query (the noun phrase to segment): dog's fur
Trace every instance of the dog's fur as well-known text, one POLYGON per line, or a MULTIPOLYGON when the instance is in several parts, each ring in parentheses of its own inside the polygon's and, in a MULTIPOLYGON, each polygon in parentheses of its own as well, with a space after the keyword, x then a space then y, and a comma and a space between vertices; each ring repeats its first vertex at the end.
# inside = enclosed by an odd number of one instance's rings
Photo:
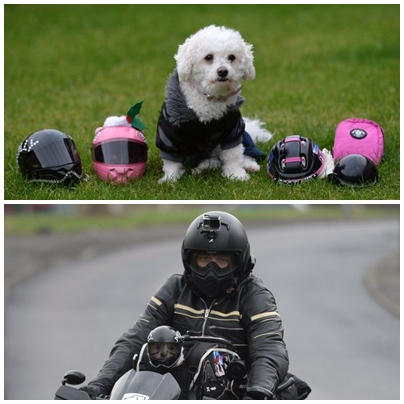
MULTIPOLYGON (((165 107, 168 111, 169 119, 174 126, 188 119, 198 120, 202 125, 207 125, 224 117, 231 111, 237 110, 244 100, 240 96, 241 82, 255 79, 255 71, 253 60, 252 46, 244 41, 239 32, 223 27, 212 26, 202 29, 187 39, 179 48, 175 58, 177 67, 169 82, 166 91, 165 107)), ((226 147, 219 142, 207 159, 205 155, 192 170, 195 175, 207 168, 222 168, 223 175, 231 179, 246 180, 250 179, 247 171, 253 172, 259 170, 259 166, 253 157, 244 156, 241 141, 241 135, 239 132, 239 142, 226 147)), ((174 181, 179 179, 185 171, 183 162, 162 152, 164 177, 159 182, 174 181)), ((273 136, 262 127, 262 122, 245 119, 246 129, 254 140, 262 140, 266 141, 273 136)), ((162 137, 168 138, 168 134, 163 132, 162 137)), ((162 128, 159 121, 158 135, 162 128)), ((185 134, 192 138, 193 133, 185 134)))

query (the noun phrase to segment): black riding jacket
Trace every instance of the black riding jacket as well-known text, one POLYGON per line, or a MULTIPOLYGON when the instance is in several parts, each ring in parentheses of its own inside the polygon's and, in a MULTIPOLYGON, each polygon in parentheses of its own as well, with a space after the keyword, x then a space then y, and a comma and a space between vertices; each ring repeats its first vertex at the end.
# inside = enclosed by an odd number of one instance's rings
POLYGON ((192 285, 186 282, 183 275, 174 275, 167 280, 150 300, 144 312, 129 330, 122 335, 113 348, 108 359, 95 380, 90 383, 99 386, 104 394, 108 394, 117 380, 133 366, 133 356, 139 353, 151 330, 162 325, 170 325, 182 334, 192 331, 204 335, 220 337, 230 340, 246 363, 249 369, 248 384, 247 391, 269 395, 275 391, 277 384, 287 373, 289 364, 287 351, 283 339, 283 328, 274 297, 260 279, 251 274, 239 286, 230 293, 215 299, 209 305, 197 294, 192 285))

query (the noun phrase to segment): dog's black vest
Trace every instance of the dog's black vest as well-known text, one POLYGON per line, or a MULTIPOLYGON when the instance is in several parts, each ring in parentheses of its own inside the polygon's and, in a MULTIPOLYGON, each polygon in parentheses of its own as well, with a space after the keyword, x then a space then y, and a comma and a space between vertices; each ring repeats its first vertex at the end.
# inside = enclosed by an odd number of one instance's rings
POLYGON ((184 96, 179 86, 178 74, 175 70, 169 79, 166 91, 166 98, 161 109, 157 128, 156 145, 160 150, 160 156, 165 159, 178 162, 190 167, 195 167, 202 161, 208 157, 215 147, 220 145, 223 150, 232 148, 240 144, 242 141, 245 125, 239 110, 239 106, 245 101, 242 97, 238 97, 237 104, 229 106, 227 114, 217 120, 213 120, 207 123, 200 122, 195 112, 187 106, 184 96))

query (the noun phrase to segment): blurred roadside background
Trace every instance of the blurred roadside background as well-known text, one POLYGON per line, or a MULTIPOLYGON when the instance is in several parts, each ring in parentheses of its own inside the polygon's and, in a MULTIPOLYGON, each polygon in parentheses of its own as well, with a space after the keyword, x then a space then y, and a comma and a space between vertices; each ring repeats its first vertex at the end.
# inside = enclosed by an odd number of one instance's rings
MULTIPOLYGON (((399 218, 399 204, 229 204, 76 204, 4 204, 5 272, 4 284, 6 301, 9 293, 14 284, 38 272, 75 258, 88 258, 118 249, 124 249, 137 242, 154 241, 168 237, 174 233, 183 235, 191 221, 202 212, 210 210, 225 210, 235 214, 244 224, 263 225, 270 223, 289 225, 305 221, 350 221, 379 220, 385 218, 399 218), (147 232, 141 231, 147 228, 147 232)), ((399 249, 393 257, 390 253, 384 261, 370 271, 368 284, 388 308, 399 315, 399 280, 400 274, 399 249)))
POLYGON ((399 204, 265 204, 142 204, 138 205, 80 204, 14 204, 5 206, 4 223, 4 288, 5 296, 4 319, 4 399, 51 399, 63 375, 68 369, 80 369, 90 378, 94 377, 116 339, 137 317, 154 291, 170 274, 182 271, 180 248, 183 237, 191 221, 201 213, 211 210, 226 210, 238 217, 244 225, 258 263, 254 271, 275 295, 285 329, 285 339, 291 359, 291 372, 305 379, 314 390, 308 399, 400 399, 400 275, 399 243, 400 225, 399 204))

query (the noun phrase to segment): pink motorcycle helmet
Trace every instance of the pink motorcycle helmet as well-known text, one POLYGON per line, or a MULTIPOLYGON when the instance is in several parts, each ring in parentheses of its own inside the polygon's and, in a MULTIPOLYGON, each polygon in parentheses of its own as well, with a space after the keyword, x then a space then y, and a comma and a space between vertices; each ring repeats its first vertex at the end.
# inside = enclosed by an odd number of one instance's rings
POLYGON ((96 173, 101 180, 115 184, 125 184, 143 176, 146 170, 147 156, 147 145, 146 140, 142 132, 130 126, 104 126, 96 130, 92 146, 92 154, 93 166, 96 173))

